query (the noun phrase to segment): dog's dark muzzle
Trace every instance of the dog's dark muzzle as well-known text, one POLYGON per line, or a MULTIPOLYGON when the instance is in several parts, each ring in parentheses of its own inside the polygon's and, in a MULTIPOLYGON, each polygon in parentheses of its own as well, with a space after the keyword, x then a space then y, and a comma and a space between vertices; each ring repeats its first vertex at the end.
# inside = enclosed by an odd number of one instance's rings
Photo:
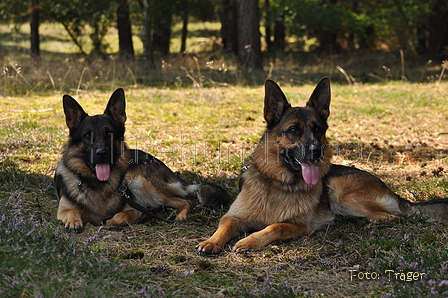
MULTIPOLYGON (((311 144, 308 148, 308 158, 310 162, 317 161, 323 158, 323 152, 322 145, 318 144, 311 144)), ((307 156, 307 154, 304 155, 307 156)))
POLYGON ((106 147, 107 148, 91 148, 91 164, 95 165, 98 164, 105 164, 105 163, 109 164, 113 163, 111 149, 106 147))
POLYGON ((290 169, 295 171, 300 172, 302 168, 301 165, 303 163, 316 163, 323 158, 323 150, 322 146, 317 142, 309 144, 302 144, 295 146, 291 148, 287 148, 283 154, 283 158, 287 165, 290 169))

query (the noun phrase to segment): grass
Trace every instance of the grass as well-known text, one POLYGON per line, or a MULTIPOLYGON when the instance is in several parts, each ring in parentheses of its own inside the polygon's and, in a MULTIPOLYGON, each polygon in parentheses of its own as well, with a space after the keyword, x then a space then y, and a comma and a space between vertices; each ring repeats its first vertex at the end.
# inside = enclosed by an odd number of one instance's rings
MULTIPOLYGON (((237 194, 239 169, 263 132, 263 87, 230 84, 223 79, 209 80, 224 74, 223 70, 203 67, 202 60, 172 58, 173 65, 146 73, 136 65, 125 65, 115 60, 90 63, 72 57, 55 67, 47 58, 54 57, 59 62, 60 56, 49 52, 38 70, 28 66, 18 50, 16 57, 4 59, 0 103, 3 107, 0 126, 0 297, 125 297, 204 297, 217 296, 240 297, 407 297, 415 296, 444 297, 447 293, 446 269, 448 265, 447 240, 447 223, 428 222, 423 218, 416 216, 366 227, 368 219, 338 218, 336 225, 292 240, 272 244, 258 252, 239 254, 229 251, 234 239, 220 256, 199 256, 194 249, 195 245, 212 234, 225 210, 210 210, 197 205, 187 221, 176 225, 152 221, 124 228, 87 227, 82 234, 67 234, 55 218, 57 206, 52 184, 52 176, 68 133, 62 110, 62 94, 67 93, 75 97, 90 114, 101 113, 113 89, 124 86, 127 98, 127 141, 130 146, 145 150, 159 158, 189 181, 212 181, 224 187, 234 198, 237 194), (144 85, 145 76, 161 76, 152 86, 144 85), (201 86, 192 87, 194 81, 184 74, 186 69, 201 86)), ((397 193, 413 202, 447 196, 448 145, 446 124, 448 112, 446 104, 448 85, 446 80, 415 83, 390 81, 373 84, 340 85, 343 80, 333 82, 329 137, 337 153, 335 163, 353 165, 378 175, 397 193)), ((289 67, 284 74, 272 73, 294 105, 303 105, 313 90, 317 75, 330 74, 322 70, 298 75, 289 67)), ((174 217, 173 210, 164 209, 154 211, 164 218, 174 217)), ((229 76, 237 81, 237 72, 229 76)))
MULTIPOLYGON (((199 241, 212 234, 224 210, 209 210, 197 206, 187 221, 178 225, 152 222, 121 229, 110 229, 88 226, 83 234, 66 234, 55 219, 57 204, 52 190, 51 177, 67 134, 61 104, 61 94, 41 95, 27 96, 26 103, 19 97, 2 97, 0 101, 5 108, 1 121, 1 217, 2 291, 5 296, 94 296, 96 292, 106 296, 210 296, 220 292, 239 297, 302 297, 322 294, 326 296, 357 296, 417 295, 421 292, 435 296, 446 291, 444 271, 448 263, 446 223, 426 223, 422 218, 412 217, 366 229, 367 219, 339 219, 337 225, 293 240, 273 244, 258 252, 243 254, 232 253, 228 249, 219 256, 206 258, 195 254, 194 247, 199 241), (394 270, 393 274, 412 272, 424 273, 424 278, 416 281, 389 280, 386 270, 394 270), (351 269, 366 273, 376 273, 381 277, 373 280, 350 279, 351 269)), ((415 201, 446 195, 447 144, 445 126, 447 108, 443 106, 445 85, 399 83, 383 86, 374 85, 350 86, 333 85, 333 99, 329 136, 340 153, 338 163, 355 164, 378 175, 399 194, 415 201), (408 107, 397 108, 397 101, 408 101, 408 107)), ((214 181, 227 189, 234 197, 237 192, 237 175, 243 159, 248 155, 263 131, 262 107, 263 89, 249 87, 165 89, 142 87, 127 90, 128 115, 127 138, 130 146, 146 150, 160 158, 190 181, 214 181)), ((82 93, 77 97, 86 110, 92 114, 102 112, 110 92, 92 91, 82 93)), ((285 92, 295 105, 303 104, 313 85, 284 87, 285 92)), ((159 215, 166 217, 174 216, 172 210, 158 210, 159 215)))

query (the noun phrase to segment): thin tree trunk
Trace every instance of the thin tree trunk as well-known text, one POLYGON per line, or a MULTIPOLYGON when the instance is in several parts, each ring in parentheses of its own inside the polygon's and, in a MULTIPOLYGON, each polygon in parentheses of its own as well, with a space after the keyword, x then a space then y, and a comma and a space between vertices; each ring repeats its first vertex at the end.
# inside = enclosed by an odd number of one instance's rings
POLYGON ((39 5, 38 0, 30 0, 30 25, 31 37, 30 35, 31 43, 31 58, 34 62, 39 63, 40 61, 40 51, 39 30, 38 32, 39 24, 39 5))
POLYGON ((448 10, 445 3, 441 0, 436 2, 434 5, 432 14, 430 15, 429 24, 429 46, 428 51, 431 58, 440 58, 445 59, 448 54, 443 55, 442 51, 445 46, 448 47, 448 10))
POLYGON ((182 14, 183 24, 182 29, 181 42, 180 53, 181 53, 185 52, 186 48, 186 42, 188 31, 188 23, 189 13, 188 0, 184 0, 183 3, 183 16, 182 14))
POLYGON ((143 45, 143 58, 146 69, 153 65, 153 57, 152 40, 151 35, 152 37, 152 30, 150 14, 149 7, 149 0, 141 0, 142 15, 143 17, 142 35, 141 37, 143 45))
POLYGON ((132 28, 129 13, 129 4, 128 0, 118 0, 117 17, 117 25, 119 40, 119 54, 120 58, 134 60, 134 51, 132 37, 132 28))
POLYGON ((282 16, 282 19, 275 22, 274 33, 274 41, 272 44, 272 48, 276 51, 282 52, 283 54, 285 47, 285 38, 286 34, 285 33, 286 29, 284 23, 284 16, 282 16))
POLYGON ((222 0, 221 3, 220 17, 221 23, 221 34, 224 51, 232 53, 235 55, 238 55, 238 30, 237 23, 238 25, 237 12, 237 0, 222 0))
POLYGON ((66 23, 62 22, 61 24, 62 24, 66 31, 69 35, 72 40, 79 49, 82 55, 87 55, 83 49, 82 45, 81 45, 77 39, 70 30, 68 25, 66 23))
POLYGON ((260 43, 259 20, 258 0, 238 0, 238 58, 239 64, 242 69, 247 71, 254 70, 262 70, 262 61, 260 43))
POLYGON ((273 17, 271 13, 270 4, 270 0, 264 0, 265 10, 265 40, 268 53, 271 49, 272 45, 271 35, 272 37, 272 29, 271 31, 272 19, 273 17))

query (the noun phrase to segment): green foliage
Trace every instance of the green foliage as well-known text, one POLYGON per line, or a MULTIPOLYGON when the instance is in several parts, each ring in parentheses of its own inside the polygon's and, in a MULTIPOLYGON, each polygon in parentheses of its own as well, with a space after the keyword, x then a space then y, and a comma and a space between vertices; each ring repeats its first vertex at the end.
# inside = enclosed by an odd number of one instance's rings
POLYGON ((385 44, 394 50, 401 49, 409 49, 415 51, 417 47, 418 29, 427 30, 428 22, 436 3, 431 0, 401 1, 388 0, 370 1, 366 0, 356 1, 349 1, 305 0, 301 1, 287 0, 278 0, 271 3, 274 16, 286 15, 286 25, 290 33, 302 38, 316 36, 319 40, 321 32, 330 32, 334 34, 341 40, 345 40, 356 43, 356 46, 365 49, 373 49, 376 45, 385 44), (352 40, 348 40, 348 35, 352 40))
POLYGON ((88 34, 92 44, 92 50, 89 54, 96 55, 100 55, 104 53, 108 45, 104 43, 104 38, 110 28, 115 20, 115 13, 117 6, 116 1, 100 0, 93 1, 73 0, 60 0, 55 3, 52 1, 43 1, 41 7, 51 20, 61 23, 74 42, 79 48, 80 52, 85 54, 82 38, 88 34))
POLYGON ((10 24, 19 25, 29 21, 29 15, 28 11, 30 2, 25 0, 2 0, 0 3, 0 23, 6 24, 10 24))

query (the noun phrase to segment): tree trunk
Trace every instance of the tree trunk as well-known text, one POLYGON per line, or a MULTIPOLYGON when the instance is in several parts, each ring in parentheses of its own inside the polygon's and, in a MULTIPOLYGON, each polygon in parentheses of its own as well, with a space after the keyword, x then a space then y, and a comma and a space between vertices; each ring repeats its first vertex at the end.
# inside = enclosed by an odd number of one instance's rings
POLYGON ((221 34, 224 51, 232 53, 235 55, 238 55, 238 43, 237 10, 237 0, 222 0, 221 5, 220 17, 221 21, 221 34))
POLYGON ((337 42, 337 37, 336 33, 330 31, 323 29, 325 30, 320 31, 319 36, 320 47, 319 48, 324 52, 328 54, 335 53, 339 52, 340 50, 339 44, 337 42))
POLYGON ((435 58, 442 59, 446 58, 447 54, 442 53, 444 47, 448 47, 448 10, 446 5, 445 0, 440 0, 435 3, 430 16, 429 23, 429 46, 428 51, 431 58, 435 58))
POLYGON ((91 28, 93 29, 93 33, 89 36, 92 42, 93 49, 92 50, 90 54, 91 55, 103 57, 104 56, 103 49, 103 44, 102 40, 103 38, 101 26, 98 22, 93 22, 93 24, 91 24, 91 28))
POLYGON ((262 70, 262 61, 260 43, 259 20, 258 0, 238 0, 238 59, 240 67, 245 71, 258 70, 262 70))
POLYGON ((182 3, 183 12, 182 13, 183 24, 182 29, 181 42, 180 53, 181 53, 185 52, 186 48, 186 42, 188 31, 188 19, 189 15, 188 0, 184 0, 182 3))
POLYGON ((143 47, 143 54, 144 66, 149 69, 153 64, 153 57, 152 40, 151 35, 152 37, 152 29, 150 9, 149 0, 141 0, 140 5, 141 3, 142 15, 142 31, 141 36, 143 47))
POLYGON ((134 51, 132 37, 132 30, 130 18, 129 13, 129 4, 128 0, 118 0, 117 17, 117 24, 119 43, 119 54, 120 58, 127 60, 134 60, 134 51))
POLYGON ((40 61, 40 45, 38 27, 39 29, 39 13, 38 0, 30 0, 30 25, 31 37, 30 35, 31 43, 31 58, 34 62, 39 63, 40 61))
POLYGON ((274 33, 274 40, 272 46, 272 47, 275 51, 283 53, 285 48, 285 41, 286 33, 285 35, 286 29, 284 23, 284 15, 282 15, 282 19, 275 22, 274 33))
POLYGON ((81 54, 85 56, 87 55, 83 48, 81 43, 79 41, 75 34, 71 31, 69 24, 65 23, 66 22, 61 22, 61 23, 68 34, 74 43, 78 48, 81 54))
POLYGON ((272 20, 273 19, 272 12, 270 8, 270 0, 264 0, 265 10, 265 39, 267 50, 268 52, 272 50, 272 43, 273 43, 271 39, 272 34, 271 30, 272 20))
MULTIPOLYGON (((333 54, 340 51, 340 47, 337 41, 337 35, 333 30, 326 28, 322 28, 319 30, 318 39, 320 44, 319 48, 325 53, 329 54, 333 54)), ((330 5, 332 6, 337 4, 339 0, 323 0, 321 1, 322 5, 330 5)))
POLYGON ((170 46, 171 32, 172 16, 171 12, 167 12, 162 14, 154 20, 153 41, 153 49, 163 55, 168 55, 170 51, 169 50, 170 46))

